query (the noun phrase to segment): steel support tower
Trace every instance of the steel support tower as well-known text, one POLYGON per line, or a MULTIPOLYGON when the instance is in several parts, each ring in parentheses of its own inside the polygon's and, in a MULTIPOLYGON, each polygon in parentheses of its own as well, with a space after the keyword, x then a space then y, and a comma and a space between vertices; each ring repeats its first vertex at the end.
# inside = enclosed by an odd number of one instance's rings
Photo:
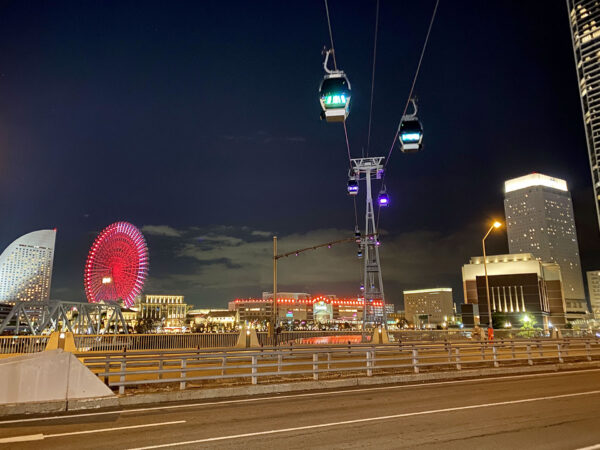
POLYGON ((383 324, 387 328, 384 292, 379 252, 379 241, 376 226, 371 183, 373 178, 381 179, 384 170, 383 163, 384 157, 373 157, 367 158, 351 159, 351 176, 354 176, 357 181, 364 180, 366 185, 366 203, 365 228, 359 244, 362 250, 364 263, 363 274, 360 296, 364 299, 363 322, 363 330, 369 325, 383 324), (381 310, 373 304, 375 300, 380 300, 382 305, 381 310))

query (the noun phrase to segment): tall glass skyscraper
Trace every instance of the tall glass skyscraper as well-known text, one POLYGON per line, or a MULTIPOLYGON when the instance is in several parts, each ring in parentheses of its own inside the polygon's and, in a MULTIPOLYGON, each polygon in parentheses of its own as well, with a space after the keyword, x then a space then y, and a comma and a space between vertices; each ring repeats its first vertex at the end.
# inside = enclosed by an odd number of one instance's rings
POLYGON ((591 170, 598 221, 600 226, 600 169, 598 162, 600 155, 600 2, 596 0, 567 0, 573 48, 575 59, 583 117, 591 170))
POLYGON ((0 255, 0 302, 33 301, 42 301, 49 300, 53 265, 54 250, 56 235, 56 230, 39 230, 25 235, 12 242, 0 255))
POLYGON ((553 262, 558 264, 561 270, 566 308, 570 318, 576 318, 587 313, 587 308, 572 202, 566 181, 541 174, 535 173, 505 181, 505 197, 504 201, 509 249, 510 253, 530 253, 543 262, 553 262))

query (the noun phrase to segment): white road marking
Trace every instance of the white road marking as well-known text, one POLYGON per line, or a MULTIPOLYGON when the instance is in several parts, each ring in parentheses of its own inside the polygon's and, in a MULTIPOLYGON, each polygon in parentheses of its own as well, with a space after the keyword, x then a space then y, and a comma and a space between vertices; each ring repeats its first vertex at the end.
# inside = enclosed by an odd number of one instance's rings
POLYGON ((277 395, 276 393, 269 397, 254 397, 245 399, 223 400, 218 401, 175 405, 157 406, 142 408, 117 410, 65 415, 18 419, 0 421, 0 425, 15 423, 23 423, 50 420, 73 419, 75 418, 97 416, 134 413, 163 410, 189 408, 244 403, 249 403, 272 400, 321 396, 383 390, 389 390, 446 385, 470 383, 478 383, 490 381, 567 375, 600 371, 600 369, 583 369, 578 370, 532 374, 501 376, 483 378, 446 381, 417 383, 401 385, 383 386, 353 389, 352 387, 343 390, 320 392, 314 392, 298 394, 277 395))
POLYGON ((600 444, 596 444, 596 445, 589 446, 576 449, 577 450, 596 450, 600 449, 600 444))
POLYGON ((402 418, 458 411, 490 407, 527 403, 546 400, 550 400, 567 398, 579 396, 600 394, 600 390, 589 391, 574 393, 524 399, 500 402, 455 407, 390 415, 326 423, 296 427, 271 430, 256 432, 192 440, 134 448, 129 450, 145 450, 188 445, 227 440, 267 435, 278 434, 290 432, 326 428, 338 426, 369 422, 402 418))
POLYGON ((50 434, 40 434, 16 436, 7 438, 0 439, 0 443, 10 443, 31 441, 57 437, 105 432, 152 427, 170 425, 185 423, 184 419, 179 421, 175 421, 128 426, 116 427, 88 430, 69 432, 50 434))

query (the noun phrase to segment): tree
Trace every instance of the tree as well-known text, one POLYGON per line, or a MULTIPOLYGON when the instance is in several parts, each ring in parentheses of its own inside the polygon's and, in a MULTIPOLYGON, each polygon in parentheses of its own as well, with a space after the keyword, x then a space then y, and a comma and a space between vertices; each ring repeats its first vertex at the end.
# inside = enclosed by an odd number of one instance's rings
POLYGON ((493 328, 497 330, 498 329, 505 328, 505 324, 509 321, 507 315, 504 314, 500 312, 496 312, 492 313, 492 320, 493 328))
POLYGON ((135 329, 136 333, 141 334, 145 334, 149 333, 154 329, 155 325, 154 320, 150 318, 144 318, 146 319, 141 319, 136 325, 135 329))

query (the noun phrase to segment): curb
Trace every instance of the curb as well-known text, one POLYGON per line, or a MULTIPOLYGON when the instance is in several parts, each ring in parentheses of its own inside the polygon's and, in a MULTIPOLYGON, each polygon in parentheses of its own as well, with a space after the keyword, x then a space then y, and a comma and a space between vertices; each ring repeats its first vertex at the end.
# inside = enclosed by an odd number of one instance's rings
POLYGON ((290 383, 264 384, 217 388, 197 389, 141 394, 133 394, 100 398, 72 399, 52 402, 9 404, 0 405, 0 417, 23 415, 101 409, 111 409, 152 404, 196 400, 207 400, 305 391, 309 391, 389 384, 404 384, 433 381, 449 381, 463 379, 473 379, 492 376, 529 374, 600 368, 600 361, 574 363, 548 364, 533 366, 508 367, 477 369, 447 372, 429 372, 416 374, 384 375, 369 377, 359 377, 334 380, 310 381, 302 381, 290 383))

